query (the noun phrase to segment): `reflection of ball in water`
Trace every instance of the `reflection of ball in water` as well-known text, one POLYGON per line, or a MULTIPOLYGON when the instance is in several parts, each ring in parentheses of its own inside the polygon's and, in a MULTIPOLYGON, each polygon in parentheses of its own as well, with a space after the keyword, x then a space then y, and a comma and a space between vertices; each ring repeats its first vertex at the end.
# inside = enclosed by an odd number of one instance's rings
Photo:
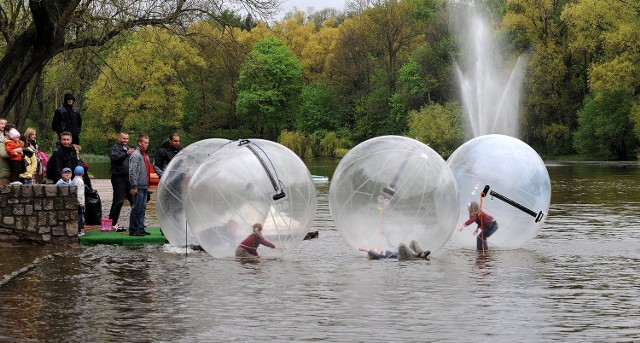
MULTIPOLYGON (((542 227, 549 208, 551 193, 550 179, 544 163, 537 153, 525 143, 515 138, 502 135, 493 134, 474 138, 461 146, 448 158, 448 164, 456 179, 459 193, 460 225, 469 218, 467 207, 468 203, 474 201, 480 204, 480 195, 485 187, 489 185, 489 193, 494 192, 498 195, 487 194, 482 200, 482 210, 493 217, 497 222, 500 228, 488 239, 489 249, 513 249, 521 247, 533 239, 542 227), (535 222, 541 210, 543 214, 541 220, 535 222), (500 199, 506 197, 506 201, 500 199)), ((476 237, 472 234, 477 225, 473 223, 461 232, 455 231, 451 239, 463 248, 476 249, 476 237)))
POLYGON ((315 187, 310 174, 304 163, 292 151, 277 143, 259 139, 253 139, 230 143, 220 149, 200 166, 189 183, 185 205, 190 230, 205 251, 217 258, 232 257, 238 244, 251 233, 253 223, 261 223, 263 227, 262 233, 265 238, 284 250, 277 250, 262 246, 258 249, 259 255, 278 256, 284 252, 293 250, 304 238, 308 232, 315 213, 316 203, 315 187))
POLYGON ((211 138, 193 143, 181 150, 171 161, 168 165, 163 174, 158 185, 156 199, 156 210, 158 222, 165 236, 170 243, 175 246, 184 246, 199 245, 187 228, 187 223, 184 211, 183 202, 187 192, 187 186, 192 176, 200 165, 221 147, 231 141, 224 139, 211 138))
POLYGON ((400 243, 409 244, 411 240, 417 240, 424 249, 435 251, 445 244, 454 229, 458 215, 458 197, 454 178, 442 157, 426 145, 413 139, 397 136, 384 136, 368 140, 354 147, 340 162, 333 176, 330 188, 330 209, 337 227, 347 242, 355 248, 395 250, 400 243))

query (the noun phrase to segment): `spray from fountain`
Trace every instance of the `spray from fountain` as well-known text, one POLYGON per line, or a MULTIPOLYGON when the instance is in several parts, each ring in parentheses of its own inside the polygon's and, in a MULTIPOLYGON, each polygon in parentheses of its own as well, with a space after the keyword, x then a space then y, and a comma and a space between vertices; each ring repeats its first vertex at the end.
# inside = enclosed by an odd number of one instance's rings
POLYGON ((519 132, 519 99, 525 62, 525 58, 519 57, 512 70, 508 74, 503 71, 508 71, 492 41, 493 33, 486 18, 481 14, 481 10, 473 3, 463 5, 459 3, 453 11, 454 15, 454 27, 459 37, 464 58, 462 65, 455 63, 455 67, 460 87, 462 104, 468 119, 469 134, 475 137, 490 134, 502 134, 518 138, 519 132))

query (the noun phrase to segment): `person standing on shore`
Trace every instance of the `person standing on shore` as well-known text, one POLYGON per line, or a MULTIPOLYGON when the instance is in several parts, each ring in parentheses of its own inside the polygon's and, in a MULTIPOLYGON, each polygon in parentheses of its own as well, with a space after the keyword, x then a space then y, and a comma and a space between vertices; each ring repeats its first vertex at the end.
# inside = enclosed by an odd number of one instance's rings
POLYGON ((73 178, 73 182, 77 188, 78 212, 78 236, 83 236, 84 234, 83 227, 84 229, 84 220, 85 194, 85 184, 83 178, 84 172, 84 168, 81 166, 77 166, 74 170, 75 177, 73 178))
POLYGON ((173 132, 170 136, 168 141, 164 142, 162 146, 158 150, 155 158, 153 167, 155 172, 158 176, 158 178, 161 178, 167 166, 172 159, 179 153, 180 149, 180 138, 177 132, 173 132))
POLYGON ((139 135, 137 141, 138 148, 131 154, 129 164, 129 181, 131 186, 130 193, 132 197, 132 208, 130 217, 129 232, 129 236, 143 236, 151 234, 144 230, 148 189, 151 169, 147 153, 149 145, 149 137, 145 135, 139 135))
POLYGON ((47 177, 54 182, 60 178, 62 169, 67 168, 72 171, 79 165, 79 161, 76 148, 72 144, 72 134, 69 132, 62 132, 60 135, 60 145, 53 153, 47 166, 47 177))
POLYGON ((79 145, 80 143, 79 137, 81 132, 82 122, 81 114, 79 109, 73 106, 76 98, 70 93, 64 94, 64 100, 62 106, 61 106, 55 110, 51 128, 58 134, 58 140, 61 141, 61 134, 64 132, 69 132, 72 136, 72 144, 79 145))
POLYGON ((0 139, 0 143, 2 146, 0 149, 0 185, 6 185, 10 183, 10 173, 9 158, 9 154, 4 147, 6 142, 8 139, 8 131, 11 130, 7 128, 6 119, 0 117, 0 126, 2 126, 2 136, 0 139))
POLYGON ((8 122, 7 119, 3 118, 0 118, 0 140, 3 140, 5 136, 4 129, 8 122))
POLYGON ((132 194, 130 193, 131 189, 131 185, 129 179, 129 157, 135 152, 133 148, 128 147, 129 139, 129 134, 122 131, 119 135, 118 143, 113 145, 110 151, 110 155, 111 167, 110 171, 111 175, 111 183, 113 191, 113 198, 108 218, 112 220, 113 225, 112 229, 118 232, 122 232, 127 230, 118 225, 118 221, 125 198, 129 201, 129 204, 133 204, 132 194))

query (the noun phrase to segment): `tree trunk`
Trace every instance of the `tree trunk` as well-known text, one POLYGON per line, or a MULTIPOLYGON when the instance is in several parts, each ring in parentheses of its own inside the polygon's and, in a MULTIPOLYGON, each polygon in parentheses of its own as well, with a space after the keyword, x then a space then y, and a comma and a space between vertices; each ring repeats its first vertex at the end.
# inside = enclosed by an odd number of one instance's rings
POLYGON ((65 37, 65 26, 68 21, 68 17, 78 5, 79 0, 55 0, 51 1, 29 1, 33 21, 27 29, 19 35, 7 47, 5 56, 0 60, 0 117, 6 117, 30 83, 43 69, 49 60, 64 49, 65 37))

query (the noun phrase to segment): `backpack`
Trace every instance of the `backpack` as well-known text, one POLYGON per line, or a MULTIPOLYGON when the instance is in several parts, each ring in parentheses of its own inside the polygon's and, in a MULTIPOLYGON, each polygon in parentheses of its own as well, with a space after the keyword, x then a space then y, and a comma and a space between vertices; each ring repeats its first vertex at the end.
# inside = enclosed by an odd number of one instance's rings
POLYGON ((41 184, 46 182, 46 174, 49 157, 45 152, 41 151, 39 151, 36 156, 37 162, 37 164, 36 169, 34 173, 34 177, 37 183, 41 184))
POLYGON ((55 183, 59 178, 59 176, 56 172, 56 168, 57 168, 55 161, 55 159, 49 159, 46 165, 45 172, 46 177, 51 180, 55 183))
POLYGON ((84 211, 85 219, 85 224, 90 225, 101 225, 102 215, 102 206, 101 199, 97 191, 89 187, 85 186, 85 206, 84 211))

